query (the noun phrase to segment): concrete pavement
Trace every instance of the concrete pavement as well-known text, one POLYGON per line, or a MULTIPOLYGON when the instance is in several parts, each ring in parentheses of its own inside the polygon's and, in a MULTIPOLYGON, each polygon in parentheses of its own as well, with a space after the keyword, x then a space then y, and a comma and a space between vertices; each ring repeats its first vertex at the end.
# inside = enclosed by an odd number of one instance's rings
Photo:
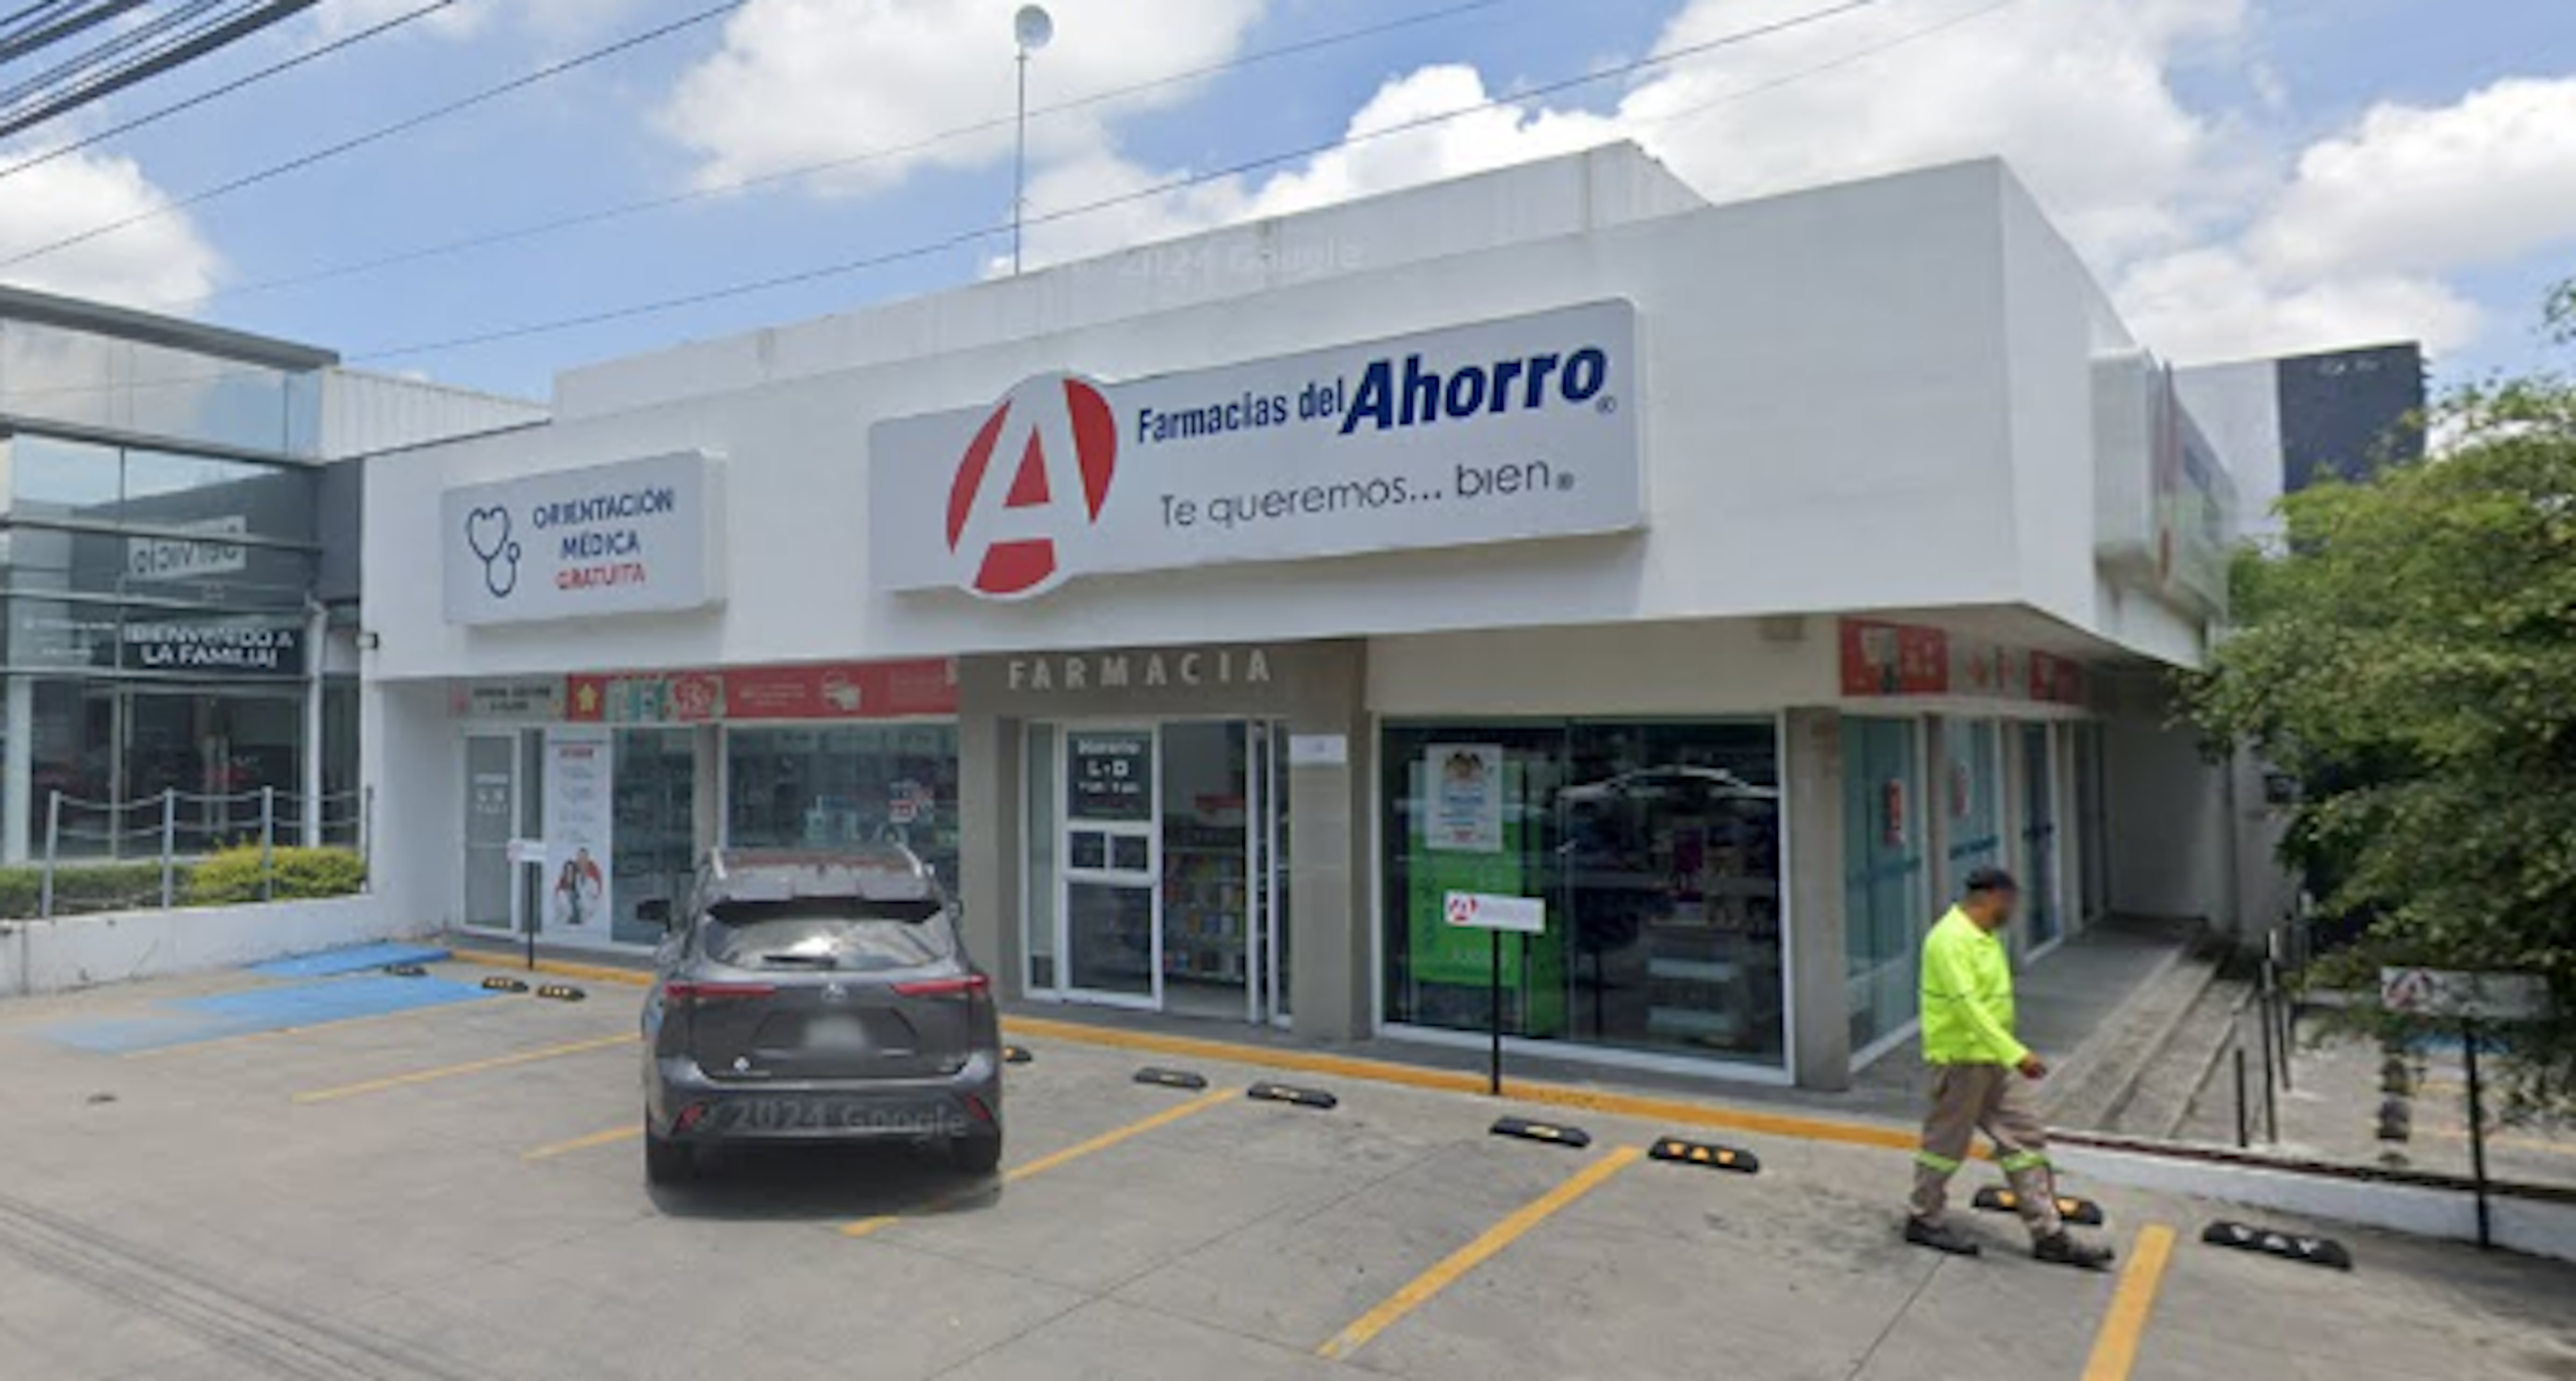
MULTIPOLYGON (((2216 1205, 2104 1190, 2125 1253, 2155 1224, 2180 1237, 2114 1370, 2125 1278, 2040 1267, 2019 1253, 2010 1220, 1977 1215, 1995 1249, 1980 1261, 1937 1259, 1896 1240, 1907 1159, 1898 1149, 1777 1133, 1699 1133, 1758 1152, 1765 1172, 1750 1177, 1634 1156, 1672 1127, 1609 1113, 1510 1108, 1583 1124, 1597 1140, 1580 1150, 1487 1136, 1495 1103, 1449 1090, 1287 1075, 1332 1087, 1342 1106, 1325 1112, 1131 1083, 1139 1055, 1050 1031, 1008 1085, 1009 1179, 977 1182, 901 1151, 737 1156, 687 1192, 648 1192, 640 1178, 633 990, 599 985, 578 1005, 513 996, 121 1056, 56 1044, 48 1026, 150 1010, 164 990, 117 988, 0 1013, 10 1108, 0 1138, 0 1376, 45 1378, 863 1376, 876 1377, 1526 1377, 2055 1378, 2426 1375, 2535 1378, 2576 1376, 2576 1269, 2348 1232, 2363 1268, 2349 1275, 2198 1245, 2216 1205)), ((1242 1058, 1195 1060, 1218 1095, 1279 1073, 1242 1058)))

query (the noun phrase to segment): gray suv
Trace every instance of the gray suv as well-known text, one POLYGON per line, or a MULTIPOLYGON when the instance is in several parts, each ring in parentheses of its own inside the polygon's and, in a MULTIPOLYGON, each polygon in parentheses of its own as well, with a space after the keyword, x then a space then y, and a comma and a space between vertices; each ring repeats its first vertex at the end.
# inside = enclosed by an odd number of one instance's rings
POLYGON ((718 852, 706 863, 685 916, 657 907, 667 930, 643 1013, 646 1167, 649 1180, 665 1185, 694 1177, 702 1148, 731 1143, 903 1142, 944 1147, 959 1167, 988 1174, 1002 1157, 999 1019, 988 979, 965 953, 955 907, 928 867, 902 848, 828 854, 718 852))

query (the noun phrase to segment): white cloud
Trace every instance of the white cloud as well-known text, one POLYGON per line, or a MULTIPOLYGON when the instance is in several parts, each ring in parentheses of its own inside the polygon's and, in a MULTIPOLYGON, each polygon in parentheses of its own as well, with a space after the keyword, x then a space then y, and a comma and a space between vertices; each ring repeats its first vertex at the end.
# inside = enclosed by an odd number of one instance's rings
MULTIPOLYGON (((856 165, 821 183, 829 191, 879 190, 924 167, 966 168, 996 164, 1010 155, 1014 88, 1012 17, 1018 0, 753 0, 727 25, 723 49, 687 72, 657 118, 666 134, 700 154, 700 183, 719 184, 874 150, 911 145, 957 128, 999 120, 992 130, 856 165)), ((1030 64, 1030 104, 1033 109, 1221 62, 1234 54, 1265 0, 1194 0, 1185 6, 1148 0, 1058 0, 1055 41, 1030 64)), ((1103 146, 1112 114, 1172 104, 1192 94, 1195 83, 1172 83, 1134 97, 1036 119, 1029 125, 1032 158, 1048 162, 1080 157, 1103 146)))
MULTIPOLYGON (((2228 162, 2218 128, 2181 105, 2162 75, 2183 47, 2225 38, 2241 21, 2243 0, 2055 0, 1984 15, 1956 0, 1894 0, 1880 7, 1672 61, 1625 88, 1608 114, 1542 106, 1497 108, 1343 148, 1221 194, 1199 187, 1165 208, 1162 235, 1200 228, 1225 210, 1268 215, 1634 136, 1712 199, 1730 199, 1972 156, 2005 155, 2083 250, 2110 260, 2185 241, 2249 175, 2228 162), (1918 39, 1927 28, 1954 19, 1958 27, 1918 39)), ((1441 64, 1390 79, 1348 123, 1353 137, 1484 102, 1491 94, 1475 68, 1441 64)), ((1791 18, 1812 8, 1801 0, 1693 0, 1666 28, 1655 51, 1670 53, 1791 18)), ((1081 204, 1086 190, 1066 175, 1087 170, 1105 185, 1163 180, 1096 155, 1033 184, 1033 206, 1081 204)), ((1069 222, 1032 239, 1049 259, 1126 243, 1069 222)), ((1154 217, 1124 208, 1118 221, 1131 235, 1152 233, 1154 217)))
MULTIPOLYGON (((220 259, 185 214, 160 217, 5 270, 0 276, 18 286, 130 305, 187 306, 203 299, 211 290, 220 259)), ((157 206, 167 200, 130 158, 75 153, 0 179, 0 260, 157 206)), ((46 151, 43 146, 21 146, 0 151, 0 168, 12 167, 46 151)))
POLYGON ((2299 157, 2295 181, 2248 241, 2265 262, 2287 272, 2313 276, 2351 270, 2432 271, 2507 260, 2576 236, 2576 76, 2552 81, 2507 78, 2438 109, 2384 103, 2369 110, 2351 132, 2315 143, 2299 157))
POLYGON ((2466 345, 2484 325, 2481 311, 2435 277, 2377 272, 2303 281, 2271 275, 2237 247, 2221 245, 2167 255, 2135 265, 2120 281, 2118 294, 2125 319, 2156 350, 2180 361, 2195 362, 2300 352, 2337 346, 2419 340, 2435 355, 2466 345))
MULTIPOLYGON (((1273 172, 1152 191, 1186 174, 1124 157, 1105 112, 1042 127, 1033 151, 1031 260, 1063 260, 1632 137, 1714 199, 1733 199, 1967 157, 2005 157, 2106 284, 2147 343, 2184 361, 2414 337, 2440 353, 2474 341, 2486 319, 2443 275, 2576 239, 2576 79, 2501 81, 2441 107, 2385 105, 2285 158, 2269 128, 2287 116, 2285 88, 2251 50, 2250 0, 2029 0, 1997 10, 1971 0, 1886 0, 1881 5, 1653 67, 1621 87, 1507 105, 1389 134, 1406 123, 1484 105, 1494 92, 1473 66, 1431 64, 1388 79, 1346 124, 1355 142, 1273 172), (2197 109, 2177 92, 2177 73, 2219 67, 2244 78, 2246 110, 2197 109), (1042 219, 1114 197, 1119 205, 1058 220, 1042 219)), ((919 0, 840 0, 841 19, 823 23, 824 0, 754 0, 719 57, 697 69, 665 113, 666 125, 707 153, 706 177, 739 176, 913 138, 1008 109, 1007 0, 961 4, 934 17, 919 0)), ((1077 11, 1065 0, 1067 42, 1043 58, 1068 94, 1222 58, 1258 11, 1257 0, 1231 0, 1114 57, 1068 46, 1117 4, 1077 11)), ((1656 41, 1665 54, 1808 13, 1810 0, 1687 0, 1656 41)), ((918 167, 990 164, 1008 151, 1002 132, 875 165, 844 189, 879 190, 918 167)))

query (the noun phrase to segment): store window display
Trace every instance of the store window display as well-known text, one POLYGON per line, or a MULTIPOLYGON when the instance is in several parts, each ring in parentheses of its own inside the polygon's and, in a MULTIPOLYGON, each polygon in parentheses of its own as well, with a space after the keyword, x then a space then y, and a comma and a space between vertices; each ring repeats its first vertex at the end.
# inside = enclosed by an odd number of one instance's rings
POLYGON ((1483 1030, 1489 1017, 1491 964, 1486 936, 1447 927, 1442 904, 1452 889, 1534 897, 1547 902, 1547 933, 1505 942, 1503 985, 1506 1032, 1538 1039, 1775 1066, 1784 1063, 1777 739, 1770 723, 1522 723, 1389 726, 1384 742, 1388 1020, 1413 1025, 1483 1030))
POLYGON ((914 850, 953 887, 958 881, 957 734, 950 723, 791 728, 729 728, 726 734, 726 839, 736 848, 832 849, 870 843, 896 843, 914 850))

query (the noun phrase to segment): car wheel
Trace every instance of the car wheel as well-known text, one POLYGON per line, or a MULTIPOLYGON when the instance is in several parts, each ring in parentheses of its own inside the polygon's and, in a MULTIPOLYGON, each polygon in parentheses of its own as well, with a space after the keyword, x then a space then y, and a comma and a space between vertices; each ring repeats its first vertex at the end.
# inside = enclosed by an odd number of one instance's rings
POLYGON ((952 1165, 965 1172, 986 1176, 997 1171, 1001 1163, 1004 1146, 1002 1134, 997 1129, 991 1132, 955 1138, 948 1145, 948 1156, 952 1165))
POLYGON ((655 1135, 648 1128, 644 1136, 646 1178, 650 1184, 666 1186, 689 1183, 696 1178, 698 1165, 695 1147, 655 1135))

